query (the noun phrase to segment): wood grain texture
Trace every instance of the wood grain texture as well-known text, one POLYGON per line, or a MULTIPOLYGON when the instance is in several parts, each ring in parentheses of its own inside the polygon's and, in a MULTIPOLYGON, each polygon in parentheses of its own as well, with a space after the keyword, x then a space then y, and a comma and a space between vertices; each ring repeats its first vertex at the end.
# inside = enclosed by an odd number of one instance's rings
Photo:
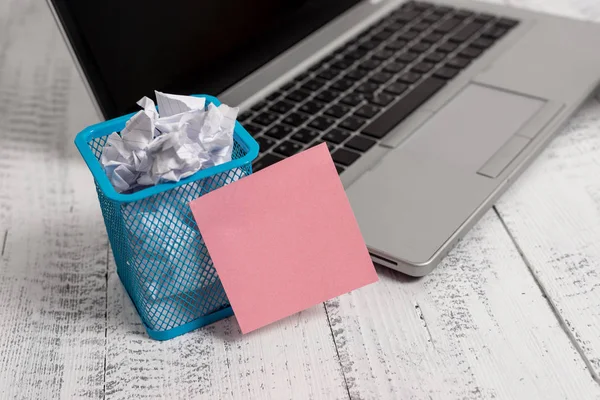
MULTIPOLYGON (((0 230, 2 237, 0 265, 0 397, 8 399, 76 398, 100 398, 103 394, 103 374, 105 331, 106 273, 106 237, 98 227, 102 223, 97 212, 88 213, 97 204, 91 183, 82 162, 72 157, 69 130, 71 126, 72 101, 83 88, 43 1, 1 1, 0 14, 0 230)), ((89 98, 81 104, 90 107, 89 98)))
POLYGON ((130 399, 133 393, 138 398, 184 399, 196 398, 219 399, 347 399, 348 395, 328 323, 322 306, 317 306, 253 333, 242 335, 233 317, 166 342, 153 341, 147 337, 136 313, 115 272, 111 258, 109 279, 108 306, 108 331, 106 377, 106 399, 130 399))
POLYGON ((352 399, 476 399, 481 398, 516 399, 584 399, 600 398, 600 388, 590 375, 576 350, 562 329, 544 297, 496 215, 491 211, 430 275, 419 280, 407 278, 400 274, 383 268, 379 269, 380 282, 326 303, 352 399))
MULTIPOLYGON (((43 0, 0 0, 0 398, 215 399, 348 399, 412 398, 417 399, 491 398, 506 399, 600 399, 600 386, 593 380, 599 373, 600 335, 599 221, 600 207, 599 165, 600 103, 591 101, 498 204, 499 217, 491 211, 430 276, 416 281, 386 269, 379 269, 381 281, 248 335, 241 336, 234 317, 165 343, 149 340, 116 275, 91 178, 72 143, 74 133, 97 119, 90 101, 43 0)), ((579 18, 600 20, 600 7, 590 0, 506 0, 510 4, 579 18)))
POLYGON ((541 155, 539 159, 498 203, 497 208, 545 293, 549 296, 561 319, 573 339, 582 350, 596 378, 600 383, 600 103, 593 99, 541 155))
MULTIPOLYGON (((545 170, 545 155, 535 165, 542 165, 532 184, 526 176, 500 203, 498 208, 518 243, 518 248, 494 212, 490 212, 433 273, 422 280, 411 280, 388 270, 380 269, 381 283, 326 303, 349 389, 352 398, 470 398, 581 399, 600 398, 600 387, 597 381, 597 351, 600 338, 599 297, 598 259, 600 219, 598 159, 600 106, 592 100, 566 131, 570 139, 558 138, 544 155, 553 153, 555 166, 545 170), (536 255, 537 265, 530 274, 519 253, 536 255), (544 281, 548 281, 553 290, 545 289, 544 281), (555 171, 562 182, 554 183, 555 171), (562 311, 568 311, 568 319, 563 320, 562 311)), ((600 15, 590 1, 514 1, 512 5, 583 19, 600 15)))
MULTIPOLYGON (((600 384, 600 95, 586 104, 521 178, 496 205, 498 211, 528 263, 539 284, 551 301, 554 308, 570 337, 582 353, 594 377, 600 384)), ((600 2, 585 0, 511 0, 514 5, 591 21, 600 22, 600 2)))

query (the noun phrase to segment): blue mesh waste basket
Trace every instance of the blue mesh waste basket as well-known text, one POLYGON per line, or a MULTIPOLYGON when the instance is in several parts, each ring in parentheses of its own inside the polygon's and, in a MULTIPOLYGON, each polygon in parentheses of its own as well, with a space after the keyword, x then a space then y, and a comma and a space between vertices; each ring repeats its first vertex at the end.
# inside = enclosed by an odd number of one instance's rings
MULTIPOLYGON (((203 195, 252 173, 251 163, 258 153, 258 144, 237 121, 234 130, 234 145, 231 161, 226 163, 202 170, 176 183, 166 183, 142 189, 133 193, 118 193, 111 184, 99 161, 104 146, 110 133, 121 131, 133 113, 118 118, 88 127, 76 136, 75 143, 93 176, 109 240, 116 264, 117 273, 137 310, 150 337, 159 340, 167 340, 234 314, 189 207, 189 202, 203 195)), ((216 98, 199 94, 209 103, 220 104, 216 98)))

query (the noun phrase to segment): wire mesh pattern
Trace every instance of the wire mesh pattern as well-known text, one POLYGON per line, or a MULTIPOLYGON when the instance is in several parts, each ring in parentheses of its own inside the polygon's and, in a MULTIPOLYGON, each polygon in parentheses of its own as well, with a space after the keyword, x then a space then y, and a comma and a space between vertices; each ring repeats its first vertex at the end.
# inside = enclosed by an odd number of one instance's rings
MULTIPOLYGON (((96 181, 96 187, 110 243, 114 254, 118 275, 136 307, 141 318, 149 331, 168 331, 229 307, 228 299, 212 263, 210 256, 195 222, 188 203, 209 192, 251 174, 251 163, 201 179, 131 202, 120 202, 108 198, 96 181)), ((108 136, 100 136, 89 141, 88 145, 96 159, 100 157, 108 136)), ((235 141, 231 159, 237 159, 246 155, 248 149, 234 135, 235 141)))

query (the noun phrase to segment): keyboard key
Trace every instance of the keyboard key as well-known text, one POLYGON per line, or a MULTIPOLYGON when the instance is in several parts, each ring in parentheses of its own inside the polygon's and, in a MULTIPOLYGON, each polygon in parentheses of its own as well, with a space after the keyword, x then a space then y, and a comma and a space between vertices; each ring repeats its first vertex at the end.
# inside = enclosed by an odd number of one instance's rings
POLYGON ((291 139, 295 140, 302 143, 309 143, 313 140, 319 136, 319 133, 305 128, 302 128, 291 137, 291 139))
POLYGON ((287 141, 283 143, 282 143, 273 149, 273 151, 280 154, 288 157, 293 155, 303 149, 303 146, 297 143, 291 142, 292 141, 287 141))
POLYGON ((366 121, 360 118, 354 117, 347 117, 343 122, 339 124, 339 126, 345 129, 347 129, 351 131, 355 131, 357 130, 364 125, 366 121))
POLYGON ((351 109, 352 108, 339 104, 335 104, 329 108, 324 112, 325 114, 336 118, 340 118, 347 114, 351 109))
POLYGON ((491 15, 487 14, 479 14, 475 16, 474 20, 478 22, 486 23, 491 21, 495 18, 491 15))
POLYGON ((493 26, 488 28, 485 28, 481 35, 485 37, 488 37, 494 39, 498 39, 505 35, 506 34, 508 30, 507 29, 502 27, 493 26))
POLYGON ((360 108, 356 111, 355 115, 366 118, 371 118, 378 114, 380 112, 381 108, 369 104, 365 104, 360 108))
POLYGON ((321 80, 317 78, 315 78, 308 81, 301 86, 301 90, 302 88, 308 92, 314 92, 320 89, 326 85, 326 82, 321 80))
POLYGON ((427 10, 435 6, 432 5, 432 4, 424 2, 418 1, 412 1, 412 0, 408 2, 408 6, 412 7, 414 9, 422 11, 427 10))
POLYGON ((396 51, 404 49, 407 43, 406 41, 402 40, 396 40, 385 45, 385 46, 387 50, 396 52, 396 51))
POLYGON ((280 97, 282 93, 283 92, 278 91, 269 95, 266 99, 269 101, 274 101, 280 97))
POLYGON ((267 102, 266 101, 262 101, 254 105, 251 109, 252 110, 256 112, 257 112, 263 109, 267 104, 267 102))
POLYGON ((288 126, 282 125, 277 125, 272 127, 264 133, 266 135, 276 139, 282 139, 284 138, 292 132, 292 128, 288 126))
POLYGON ((473 15, 474 14, 472 11, 466 10, 458 10, 454 12, 453 16, 457 18, 464 19, 465 19, 473 15))
POLYGON ((437 13, 443 15, 445 15, 449 13, 449 12, 453 10, 451 7, 447 6, 439 6, 432 12, 437 13))
POLYGON ((509 29, 514 27, 520 23, 516 20, 511 19, 507 18, 500 18, 496 23, 497 26, 509 29))
POLYGON ((331 63, 334 59, 335 57, 333 55, 329 55, 327 56, 321 60, 322 65, 323 64, 327 64, 331 63))
POLYGON ((424 17, 423 16, 423 21, 425 21, 431 23, 437 22, 437 21, 443 17, 443 15, 441 14, 436 13, 432 13, 430 14, 429 14, 424 17))
POLYGON ((304 72, 296 77, 295 81, 298 83, 300 83, 307 79, 309 77, 309 73, 308 72, 304 72))
POLYGON ((476 48, 484 50, 490 47, 494 42, 491 38, 480 37, 471 43, 470 46, 476 48))
POLYGON ((376 34, 371 38, 378 41, 384 41, 386 40, 393 35, 393 31, 383 30, 382 31, 376 34))
POLYGON ((342 92, 347 90, 354 85, 355 82, 351 80, 342 78, 336 81, 332 84, 330 86, 331 89, 337 90, 342 92))
POLYGON ((368 71, 361 69, 357 68, 348 72, 344 77, 349 79, 356 80, 360 80, 364 78, 368 73, 368 71))
POLYGON ((331 65, 331 67, 340 70, 345 70, 349 68, 354 62, 347 60, 338 60, 331 65))
POLYGON ((269 110, 276 113, 283 114, 287 113, 289 111, 294 108, 294 105, 286 102, 284 101, 280 101, 271 106, 269 110))
POLYGON ((283 158, 282 157, 271 154, 267 154, 256 160, 253 163, 253 172, 257 172, 279 161, 283 160, 283 158))
POLYGON ((483 24, 479 22, 470 22, 453 35, 451 36, 449 40, 455 42, 461 43, 467 40, 483 27, 483 24))
POLYGON ((356 136, 352 138, 344 145, 347 147, 351 149, 356 150, 361 152, 365 152, 371 148, 377 142, 374 140, 370 139, 360 136, 356 136))
POLYGON ((391 50, 385 49, 383 49, 376 52, 372 55, 372 58, 383 61, 386 60, 395 54, 395 52, 391 50))
POLYGON ((339 75, 339 72, 334 70, 328 69, 327 69, 323 71, 316 75, 320 78, 327 81, 331 80, 335 78, 339 75))
POLYGON ((375 83, 371 82, 364 82, 356 88, 356 92, 368 94, 373 93, 379 89, 379 85, 375 83))
MULTIPOLYGON (((320 63, 313 64, 308 70, 309 71, 312 73, 314 73, 318 71, 319 70, 324 67, 324 63, 320 62, 320 63)), ((288 89, 283 89, 286 90, 290 90, 288 89)))
POLYGON ((334 91, 330 90, 325 90, 321 92, 314 98, 325 103, 329 103, 336 99, 339 95, 339 92, 334 91))
POLYGON ((267 126, 278 120, 279 116, 267 112, 263 112, 253 118, 252 122, 262 125, 267 126))
POLYGON ((458 54, 463 57, 467 58, 472 59, 476 58, 480 56, 482 52, 482 50, 472 47, 467 47, 459 52, 458 54))
POLYGON ((403 70, 406 66, 407 65, 403 63, 393 62, 388 64, 382 69, 385 71, 390 73, 395 74, 403 70))
POLYGON ((369 80, 379 84, 382 84, 388 81, 392 76, 392 74, 385 72, 378 72, 370 77, 369 80))
POLYGON ((424 42, 434 44, 432 43, 436 43, 442 39, 443 35, 438 33, 431 33, 420 39, 424 42))
POLYGON ((324 131, 336 122, 333 119, 321 116, 319 116, 312 120, 308 125, 308 127, 312 128, 319 131, 324 131))
POLYGON ((391 103, 394 99, 394 97, 384 93, 378 93, 380 94, 376 94, 368 96, 367 99, 370 103, 377 105, 384 106, 386 106, 391 103))
POLYGON ((445 42, 437 48, 437 50, 445 53, 449 53, 454 51, 457 49, 458 45, 454 43, 450 42, 445 42))
POLYGON ((354 93, 346 96, 342 99, 340 101, 345 104, 351 106, 355 106, 359 104, 364 100, 363 96, 359 94, 354 93))
POLYGON ((447 64, 449 66, 458 69, 463 69, 469 65, 470 64, 470 60, 466 58, 458 57, 454 57, 454 58, 450 60, 447 64))
POLYGON ((379 41, 371 40, 370 39, 361 43, 360 43, 358 47, 365 50, 369 51, 374 49, 379 45, 379 41))
POLYGON ((308 93, 302 90, 298 89, 289 94, 286 98, 286 100, 291 101, 289 102, 296 103, 301 102, 311 95, 308 93))
POLYGON ((403 32, 397 36, 397 39, 399 39, 407 41, 411 41, 417 37, 418 35, 418 33, 413 31, 406 31, 404 32, 403 32))
POLYGON ((445 80, 429 77, 416 86, 412 91, 397 102, 390 108, 378 117, 363 130, 364 134, 377 138, 382 138, 397 125, 401 122, 445 85, 445 80))
POLYGON ((294 82, 290 82, 279 88, 283 91, 288 91, 293 88, 295 87, 296 83, 294 82))
POLYGON ((250 124, 244 124, 244 128, 254 137, 260 134, 264 128, 264 127, 248 123, 250 124))
POLYGON ((425 42, 419 42, 411 47, 410 50, 411 51, 417 53, 423 53, 427 51, 431 46, 431 45, 425 42))
POLYGON ((418 12, 420 11, 407 11, 401 10, 403 11, 395 12, 393 17, 396 21, 403 22, 409 22, 413 20, 422 13, 418 12))
POLYGON ((411 69, 412 71, 420 73, 426 73, 430 71, 434 66, 434 64, 427 62, 419 62, 411 69))
POLYGON ((369 52, 363 49, 358 48, 346 54, 344 57, 345 58, 356 61, 364 57, 364 56, 369 52))
POLYGON ((351 136, 351 133, 347 131, 339 129, 333 129, 324 135, 323 134, 323 139, 329 142, 331 142, 335 144, 340 144, 351 136))
POLYGON ((410 27, 410 30, 414 31, 419 33, 429 29, 430 25, 429 23, 424 22, 420 22, 410 27))
POLYGON ((262 153, 266 151, 273 146, 276 142, 276 141, 266 137, 262 136, 255 139, 259 145, 260 151, 262 153))
POLYGON ((323 143, 326 143, 329 151, 331 152, 336 147, 333 143, 320 140, 317 140, 308 147, 310 148, 314 147, 323 143))
POLYGON ((365 70, 373 70, 377 68, 381 63, 381 61, 379 60, 373 59, 369 59, 371 60, 367 60, 360 64, 358 67, 365 70))
POLYGON ((443 67, 439 69, 433 74, 436 77, 448 80, 453 78, 460 72, 457 69, 449 67, 443 67))
POLYGON ((295 127, 299 126, 308 120, 309 118, 308 116, 296 112, 289 115, 283 119, 283 122, 287 124, 295 127))
POLYGON ((384 89, 387 92, 395 95, 399 95, 405 92, 408 87, 408 85, 401 83, 396 82, 389 85, 384 89))
POLYGON ((338 173, 339 174, 340 174, 346 169, 340 166, 336 165, 335 164, 336 170, 338 173))
POLYGON ((324 105, 325 104, 312 100, 302 105, 299 109, 301 111, 310 115, 318 113, 319 111, 323 109, 324 105))
POLYGON ((421 78, 421 74, 414 72, 404 72, 398 79, 399 81, 413 84, 421 78))
POLYGON ((439 33, 446 34, 448 33, 457 27, 462 22, 460 19, 456 18, 451 18, 445 21, 444 21, 438 26, 434 29, 434 31, 439 33))
POLYGON ((241 123, 249 119, 254 113, 251 111, 246 111, 242 113, 241 113, 238 118, 238 121, 241 123))
POLYGON ((412 62, 419 57, 419 55, 411 52, 405 52, 397 57, 394 61, 401 63, 410 63, 412 62))
POLYGON ((433 52, 427 55, 424 59, 426 61, 434 63, 438 63, 444 59, 445 59, 446 55, 445 53, 439 52, 435 51, 437 52, 433 52))
POLYGON ((389 25, 387 25, 384 29, 393 33, 397 32, 402 29, 405 25, 397 22, 394 22, 389 25))
POLYGON ((333 161, 344 166, 348 166, 355 162, 360 156, 360 154, 341 148, 332 153, 332 157, 333 161))

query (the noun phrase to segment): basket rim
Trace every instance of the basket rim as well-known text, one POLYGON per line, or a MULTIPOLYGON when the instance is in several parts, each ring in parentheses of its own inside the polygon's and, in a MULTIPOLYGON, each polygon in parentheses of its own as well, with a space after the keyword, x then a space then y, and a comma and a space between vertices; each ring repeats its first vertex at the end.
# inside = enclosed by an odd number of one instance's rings
MULTIPOLYGON (((118 193, 110 182, 99 161, 93 153, 88 143, 90 140, 122 130, 127 122, 136 112, 88 126, 76 135, 74 142, 103 194, 111 200, 122 203, 127 202, 137 201, 207 177, 249 164, 258 156, 259 145, 240 123, 236 120, 234 131, 234 140, 236 140, 246 148, 247 152, 243 157, 215 166, 201 170, 192 175, 177 182, 163 183, 140 190, 130 194, 118 193)), ((205 98, 209 104, 221 105, 220 101, 216 97, 202 94, 192 95, 192 96, 205 98)))

